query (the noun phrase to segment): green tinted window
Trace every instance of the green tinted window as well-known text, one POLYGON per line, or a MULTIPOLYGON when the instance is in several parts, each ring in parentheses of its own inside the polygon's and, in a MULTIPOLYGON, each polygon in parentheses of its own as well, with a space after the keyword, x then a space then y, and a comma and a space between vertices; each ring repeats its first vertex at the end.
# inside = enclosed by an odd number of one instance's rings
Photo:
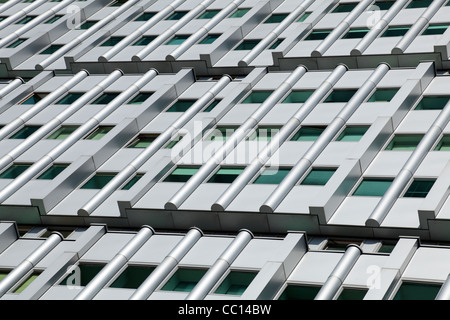
POLYGON ((253 183, 256 184, 280 184, 281 182, 286 176, 290 171, 290 169, 286 168, 279 168, 277 169, 265 169, 261 174, 253 183))
POLYGON ((341 13, 350 12, 356 7, 358 3, 341 3, 331 12, 334 13, 341 13))
POLYGON ((204 12, 197 17, 197 19, 210 19, 212 18, 220 12, 220 10, 205 10, 204 12))
POLYGON ((412 0, 406 8, 408 9, 411 8, 425 8, 429 6, 432 2, 432 0, 412 0))
POLYGON ((183 137, 183 135, 179 135, 177 136, 170 141, 165 147, 167 149, 171 149, 178 144, 178 143, 183 137))
POLYGON ((392 179, 375 179, 365 178, 361 183, 353 194, 355 196, 377 196, 382 197, 384 194, 388 189, 392 182, 392 179))
POLYGON ((19 45, 23 43, 28 39, 18 39, 14 41, 7 46, 7 48, 15 48, 19 46, 19 45))
POLYGON ((45 49, 38 54, 44 55, 47 55, 55 53, 56 51, 63 47, 63 45, 51 45, 45 49))
POLYGON ((141 104, 147 100, 152 94, 153 93, 149 93, 141 92, 131 99, 127 104, 141 104))
POLYGON ((195 286, 199 282, 206 272, 206 270, 196 269, 178 269, 175 273, 166 283, 161 289, 165 291, 173 291, 190 292, 195 286))
POLYGON ((248 8, 241 8, 239 9, 238 9, 228 17, 231 18, 238 18, 242 17, 249 11, 251 10, 248 8))
POLYGON ((279 300, 314 300, 314 299, 318 293, 321 287, 311 286, 292 285, 288 285, 278 299, 279 300))
POLYGON ((130 143, 127 147, 128 148, 146 148, 156 139, 158 135, 145 134, 141 134, 130 143))
POLYGON ((333 90, 329 96, 323 101, 326 103, 330 103, 335 102, 340 103, 344 103, 349 101, 357 91, 356 89, 354 90, 346 90, 336 89, 338 90, 333 90))
POLYGON ((395 2, 396 1, 376 1, 374 4, 374 6, 376 6, 381 10, 389 10, 395 2))
POLYGON ((135 21, 147 21, 151 19, 155 14, 154 12, 144 12, 144 13, 139 16, 139 17, 134 20, 135 21))
POLYGON ((33 272, 33 274, 27 277, 13 292, 14 293, 20 293, 24 291, 39 275, 39 273, 35 272, 33 272))
POLYGON ((102 95, 92 102, 90 103, 93 104, 107 104, 114 100, 119 94, 117 93, 103 93, 102 95))
POLYGON ((313 40, 322 40, 326 38, 331 32, 333 30, 314 30, 303 40, 308 40, 306 41, 313 40))
POLYGON ((440 24, 438 25, 431 25, 421 34, 424 35, 440 35, 442 34, 448 29, 449 25, 447 24, 440 24))
POLYGON ((264 21, 264 23, 279 23, 283 21, 288 15, 287 13, 282 13, 284 14, 272 14, 269 18, 264 21))
POLYGON ((136 174, 132 179, 121 188, 123 190, 128 190, 132 188, 143 176, 143 174, 136 174))
POLYGON ((244 40, 233 50, 252 50, 260 41, 261 40, 252 39, 250 40, 244 40))
POLYGON ((200 41, 199 40, 199 44, 210 44, 212 43, 220 37, 220 34, 209 34, 200 41))
POLYGON ((242 295, 247 288, 256 276, 256 273, 249 272, 245 272, 231 271, 226 277, 216 290, 215 293, 217 294, 240 295, 242 295))
POLYGON ((291 139, 291 141, 316 141, 325 129, 325 127, 316 127, 310 126, 312 127, 306 127, 306 126, 299 129, 291 139))
POLYGON ((403 36, 409 31, 410 27, 411 26, 396 26, 394 27, 390 27, 380 36, 383 37, 398 37, 403 36))
POLYGON ((61 18, 63 16, 55 16, 48 19, 48 20, 43 23, 45 24, 51 24, 55 22, 61 18))
POLYGON ((448 135, 444 135, 441 139, 437 145, 434 150, 437 151, 450 151, 450 136, 448 135))
POLYGON ((69 275, 63 279, 59 285, 75 285, 86 286, 101 270, 105 266, 102 264, 90 264, 82 263, 78 265, 79 270, 75 269, 69 275), (79 276, 80 283, 75 283, 79 276))
POLYGON ((86 137, 87 140, 99 140, 104 137, 107 133, 113 129, 115 127, 107 126, 104 126, 97 128, 95 131, 86 137))
POLYGON ((35 132, 41 127, 39 126, 25 126, 17 132, 8 138, 11 139, 25 139, 32 135, 35 132))
POLYGON ((65 165, 62 165, 54 164, 37 178, 37 179, 42 180, 51 180, 55 178, 63 171, 69 166, 65 165))
POLYGON ((58 129, 53 133, 49 136, 48 135, 47 139, 54 139, 61 140, 66 138, 75 131, 78 127, 79 126, 63 126, 58 129))
POLYGON ((166 20, 178 20, 185 16, 186 15, 188 11, 177 11, 173 13, 170 16, 165 19, 166 20))
POLYGON ((25 24, 34 19, 36 17, 34 16, 27 16, 21 19, 14 23, 17 24, 25 24))
POLYGON ((394 97, 398 91, 398 89, 377 89, 368 100, 368 102, 390 102, 394 97))
POLYGON ((60 105, 66 104, 69 105, 73 103, 81 97, 83 96, 83 93, 69 93, 66 95, 61 99, 56 102, 55 103, 55 104, 60 105))
POLYGON ((181 99, 179 100, 177 100, 170 108, 165 111, 168 112, 184 112, 188 110, 196 101, 197 100, 190 100, 184 99, 186 100, 181 99))
POLYGON ((178 167, 163 181, 168 182, 185 182, 189 180, 199 169, 198 167, 178 167))
POLYGON ((433 186, 435 181, 434 179, 417 179, 412 182, 405 194, 404 197, 409 197, 424 198, 426 197, 433 186))
POLYGON ((339 141, 359 141, 369 128, 368 126, 348 126, 350 127, 346 127, 336 140, 339 141))
POLYGON ((424 135, 396 135, 391 141, 388 145, 385 150, 406 151, 413 151, 417 146, 420 142, 423 136, 424 135))
POLYGON ((359 29, 350 29, 343 37, 343 39, 353 39, 362 38, 368 33, 370 29, 365 28, 361 28, 359 29))
POLYGON ((29 164, 13 164, 0 174, 0 179, 14 179, 16 178, 28 169, 28 168, 32 166, 29 164))
POLYGON ((209 134, 205 140, 216 141, 224 141, 228 139, 234 133, 237 128, 238 127, 217 127, 209 134))
POLYGON ((332 176, 336 170, 334 169, 314 169, 310 171, 310 172, 306 177, 301 183, 301 185, 321 185, 319 186, 325 185, 332 176))
POLYGON ((305 12, 304 14, 300 16, 300 18, 295 22, 302 22, 306 20, 311 14, 311 12, 305 12))
POLYGON ((276 49, 284 40, 285 39, 278 39, 267 48, 270 50, 276 49))
POLYGON ((300 91, 293 91, 281 102, 284 103, 302 103, 306 102, 309 97, 314 93, 314 90, 302 90, 300 91))
POLYGON ((170 40, 165 43, 167 45, 177 45, 181 44, 190 37, 188 36, 190 35, 174 35, 170 40))
POLYGON ((218 100, 214 100, 202 111, 205 112, 210 112, 219 104, 221 100, 220 100, 216 99, 218 100))
POLYGON ((152 273, 155 268, 154 267, 138 266, 128 266, 120 275, 111 285, 110 287, 115 288, 137 289, 148 277, 152 273))
POLYGON ((221 168, 207 181, 210 183, 232 183, 244 170, 244 168, 221 168))
POLYGON ((116 176, 116 174, 110 173, 97 173, 87 182, 80 188, 83 189, 101 189, 108 183, 116 176))
POLYGON ((102 43, 100 46, 114 46, 120 42, 120 41, 124 39, 124 37, 118 36, 115 36, 111 37, 102 43))
POLYGON ((90 28, 95 25, 98 21, 86 21, 83 23, 77 28, 76 29, 82 30, 86 30, 90 28))
POLYGON ((250 93, 241 103, 245 104, 252 103, 262 103, 271 95, 273 91, 254 91, 250 93))
POLYGON ((394 300, 434 300, 442 285, 437 284, 417 283, 403 282, 395 295, 394 300))
POLYGON ((416 107, 415 110, 440 110, 444 109, 450 98, 449 96, 424 96, 416 107))
POLYGON ((341 292, 337 300, 363 300, 363 299, 367 292, 367 289, 357 288, 344 288, 341 292))
POLYGON ((136 46, 145 46, 151 43, 156 37, 154 36, 142 36, 142 37, 131 45, 136 46))

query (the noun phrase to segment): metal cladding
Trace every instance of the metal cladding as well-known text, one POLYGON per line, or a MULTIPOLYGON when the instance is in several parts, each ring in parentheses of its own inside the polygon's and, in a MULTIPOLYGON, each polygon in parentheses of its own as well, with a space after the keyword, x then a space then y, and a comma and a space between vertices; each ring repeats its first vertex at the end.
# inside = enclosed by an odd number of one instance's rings
POLYGON ((84 1, 8 0, 0 4, 0 299, 133 300, 301 299, 322 300, 449 299, 450 235, 447 228, 450 215, 450 2, 446 0, 349 1, 327 0, 88 0, 84 1))

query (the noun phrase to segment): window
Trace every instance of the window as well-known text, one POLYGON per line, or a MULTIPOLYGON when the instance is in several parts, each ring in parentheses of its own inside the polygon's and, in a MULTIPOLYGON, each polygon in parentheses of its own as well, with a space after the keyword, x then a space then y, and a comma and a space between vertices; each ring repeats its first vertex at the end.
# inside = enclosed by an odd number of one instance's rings
POLYGON ((30 167, 31 167, 31 164, 13 164, 0 174, 0 179, 14 179, 21 175, 24 172, 30 167))
POLYGON ((94 176, 83 185, 82 185, 81 189, 101 189, 109 183, 116 175, 115 173, 96 173, 94 176))
POLYGON ((306 20, 311 14, 313 12, 305 12, 305 14, 304 12, 296 22, 302 22, 306 20))
POLYGON ((444 135, 441 139, 437 145, 434 150, 437 151, 450 151, 450 136, 448 135, 444 135))
POLYGON ((11 139, 26 139, 30 136, 40 128, 40 126, 25 126, 8 138, 11 139))
POLYGON ((270 23, 279 23, 283 21, 289 14, 285 13, 280 13, 276 14, 272 14, 269 18, 264 21, 265 24, 270 23))
POLYGON ((382 197, 392 183, 392 179, 383 179, 369 178, 365 178, 360 184, 356 190, 353 194, 353 196, 377 196, 382 197))
POLYGON ((379 253, 383 253, 390 254, 393 250, 395 247, 396 243, 389 242, 385 242, 383 241, 377 252, 379 253))
POLYGON ((261 41, 258 39, 251 39, 247 40, 243 40, 234 50, 251 50, 261 41))
POLYGON ((15 48, 17 47, 26 41, 28 39, 19 38, 8 45, 7 48, 15 48))
POLYGON ((394 97, 398 91, 398 89, 377 89, 368 100, 368 102, 390 102, 394 97))
POLYGON ((58 50, 64 46, 62 45, 51 45, 39 53, 41 55, 47 55, 55 53, 58 50))
POLYGON ((165 111, 167 112, 184 112, 188 110, 197 100, 183 99, 179 99, 181 100, 177 100, 170 108, 165 111))
POLYGON ((40 272, 34 271, 31 275, 26 278, 20 285, 13 290, 13 293, 17 293, 18 294, 24 291, 35 279, 39 276, 40 272))
POLYGON ((388 145, 385 150, 406 151, 413 151, 417 146, 421 140, 423 136, 424 135, 395 135, 388 145))
POLYGON ((101 126, 99 127, 85 138, 87 140, 99 140, 105 136, 108 132, 114 128, 115 127, 109 126, 101 126))
POLYGON ((238 18, 243 17, 249 10, 250 12, 250 8, 238 8, 236 11, 231 14, 228 18, 238 18))
POLYGON ((245 104, 254 103, 262 103, 271 95, 273 91, 252 91, 241 103, 245 104))
POLYGON ((0 282, 7 276, 9 272, 4 270, 0 270, 0 282))
POLYGON ((395 2, 396 1, 375 1, 375 2, 373 6, 377 6, 380 10, 389 10, 395 2))
POLYGON ((130 265, 124 270, 116 280, 112 283, 110 287, 115 288, 137 289, 148 277, 152 273, 155 268, 154 267, 140 266, 132 266, 130 265))
POLYGON ((159 135, 151 134, 141 134, 130 143, 127 147, 128 148, 147 148, 158 136, 159 135))
POLYGON ((359 28, 357 29, 350 29, 343 37, 343 39, 359 39, 364 37, 370 30, 371 29, 365 28, 359 28))
POLYGON ((187 182, 199 169, 199 167, 178 167, 168 176, 166 177, 164 181, 167 182, 187 182))
POLYGON ((196 18, 198 19, 210 19, 217 15, 217 14, 221 11, 217 9, 215 10, 206 10, 201 14, 196 18))
POLYGON ((207 36, 202 39, 202 40, 197 43, 199 44, 210 44, 212 43, 220 37, 220 34, 208 34, 207 36))
POLYGON ((52 166, 39 176, 38 175, 37 179, 42 180, 51 180, 55 178, 63 171, 68 167, 68 165, 62 164, 54 164, 52 166))
POLYGON ((351 90, 347 89, 346 90, 342 89, 337 89, 332 91, 324 101, 324 103, 330 103, 334 102, 341 103, 345 103, 349 101, 357 91, 356 89, 351 90))
POLYGON ((406 8, 406 9, 413 8, 425 8, 429 6, 432 2, 432 0, 412 0, 406 8))
POLYGON ((392 300, 434 300, 436 297, 442 285, 439 284, 425 283, 403 282, 392 300))
POLYGON ((170 141, 164 148, 168 149, 172 149, 172 148, 179 143, 184 136, 182 135, 178 135, 170 141))
POLYGON ((410 27, 411 26, 392 26, 394 27, 390 27, 380 36, 383 37, 399 37, 403 36, 409 31, 410 27))
POLYGON ((33 94, 29 96, 19 103, 19 104, 26 105, 30 105, 38 103, 41 100, 48 94, 46 93, 33 93, 33 94))
POLYGON ((433 186, 435 181, 434 179, 415 179, 411 184, 408 189, 404 195, 404 197, 424 198, 426 197, 433 186))
POLYGON ((219 104, 221 100, 220 99, 216 99, 212 101, 203 111, 204 112, 210 112, 219 104))
POLYGON ((253 183, 256 184, 279 184, 287 175, 290 171, 290 168, 279 168, 277 169, 265 169, 262 173, 253 183))
POLYGON ((336 170, 337 169, 331 169, 313 168, 303 181, 302 180, 301 185, 317 185, 321 186, 325 185, 332 176, 336 170))
POLYGON ((419 103, 416 107, 415 110, 440 110, 444 109, 450 98, 449 96, 423 96, 423 97, 419 103))
POLYGON ((293 91, 281 102, 284 103, 305 103, 309 97, 313 94, 314 90, 304 90, 300 91, 293 91))
POLYGON ((136 174, 133 178, 122 187, 121 190, 128 190, 132 188, 143 176, 143 174, 136 174))
POLYGON ((368 126, 347 126, 343 131, 338 137, 335 141, 359 141, 369 128, 368 126))
POLYGON ((151 19, 155 14, 154 12, 145 12, 142 14, 133 21, 147 21, 151 19))
POLYGON ((331 32, 333 30, 312 30, 309 34, 304 40, 308 41, 311 40, 322 40, 326 38, 331 32))
POLYGON ((278 299, 279 300, 314 300, 314 299, 320 290, 321 287, 317 286, 295 285, 288 285, 278 299))
POLYGON ((174 35, 170 40, 165 43, 167 45, 177 45, 181 44, 186 40, 188 39, 190 35, 174 35))
POLYGON ((358 3, 341 3, 330 13, 346 13, 350 12, 356 7, 358 3))
POLYGON ((176 11, 173 13, 164 20, 179 20, 183 17, 189 12, 187 11, 176 11))
POLYGON ((78 126, 62 126, 49 136, 46 138, 49 139, 62 140, 67 138, 69 136, 76 130, 78 129, 78 126))
POLYGON ((55 103, 55 104, 60 105, 69 105, 73 103, 81 97, 82 97, 84 93, 69 93, 66 95, 55 103))
POLYGON ((220 168, 208 181, 208 183, 232 183, 244 170, 244 168, 220 168))
POLYGON ((124 39, 124 37, 118 36, 112 36, 101 44, 100 46, 114 46, 120 42, 120 41, 124 39))
POLYGON ((127 0, 116 0, 112 2, 109 6, 116 7, 117 7, 121 6, 127 2, 127 0))
POLYGON ((78 266, 79 270, 74 270, 66 277, 58 285, 76 285, 85 286, 101 271, 105 264, 96 264, 80 263, 78 266), (80 283, 74 283, 77 275, 79 276, 80 283))
POLYGON ((90 103, 96 105, 103 104, 107 104, 114 100, 119 94, 117 93, 103 93, 102 95, 92 102, 90 103))
POLYGON ((442 34, 448 29, 449 25, 447 24, 436 24, 434 25, 429 25, 428 28, 420 35, 440 35, 442 34))
POLYGON ((147 92, 140 92, 127 103, 128 104, 141 104, 145 102, 153 93, 147 92))
POLYGON ((86 30, 90 28, 95 25, 98 21, 85 21, 85 22, 81 24, 81 25, 76 28, 76 29, 81 30, 86 30))
POLYGON ((252 132, 248 138, 248 140, 253 141, 270 141, 272 137, 276 135, 280 130, 280 128, 278 127, 259 127, 253 132, 252 132))
POLYGON ((44 24, 51 24, 59 20, 62 16, 61 15, 58 15, 54 16, 45 21, 44 24))
POLYGON ((145 46, 151 43, 157 37, 153 36, 142 36, 141 38, 132 44, 132 46, 145 46))
POLYGON ((239 127, 233 126, 221 126, 223 127, 218 127, 213 130, 207 137, 205 140, 214 141, 224 141, 226 140, 234 134, 235 130, 239 127))
POLYGON ((316 141, 325 129, 325 127, 319 126, 304 126, 299 129, 294 135, 291 139, 291 141, 316 141))
POLYGON ((276 49, 284 40, 285 39, 278 39, 267 48, 270 50, 276 49))
POLYGON ((253 280, 256 276, 256 273, 252 272, 247 272, 231 271, 224 280, 215 291, 214 293, 219 294, 238 295, 242 295, 253 280))
POLYGON ((190 292, 196 285, 201 279, 206 272, 206 270, 200 269, 189 269, 185 268, 185 269, 179 268, 174 274, 166 283, 161 289, 165 291, 173 291, 190 292))
POLYGON ((35 16, 27 16, 21 19, 14 23, 17 24, 25 24, 29 22, 35 18, 37 17, 35 16))
POLYGON ((367 292, 367 289, 361 288, 343 288, 343 289, 337 299, 338 300, 363 300, 363 299, 367 292))

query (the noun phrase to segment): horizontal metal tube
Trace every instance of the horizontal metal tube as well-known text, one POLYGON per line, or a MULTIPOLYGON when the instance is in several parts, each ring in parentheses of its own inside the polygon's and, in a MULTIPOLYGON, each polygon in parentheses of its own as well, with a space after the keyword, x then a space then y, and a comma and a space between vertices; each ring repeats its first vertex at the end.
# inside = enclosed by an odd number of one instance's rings
POLYGON ((186 300, 200 300, 204 299, 218 281, 225 273, 236 258, 242 251, 247 245, 253 237, 253 235, 250 231, 246 230, 242 230, 219 258, 213 265, 206 273, 186 298, 186 300))
POLYGON ((113 259, 105 266, 101 270, 85 287, 73 300, 92 300, 100 291, 127 263, 131 258, 150 238, 154 234, 154 230, 148 226, 143 226, 137 234, 133 237, 131 241, 127 243, 113 259))
POLYGON ((21 10, 16 12, 4 20, 0 22, 0 30, 3 29, 13 23, 27 15, 29 13, 37 8, 47 1, 48 0, 37 0, 21 10))
POLYGON ((130 300, 146 300, 169 274, 186 254, 203 235, 202 230, 195 228, 191 228, 191 229, 176 246, 165 258, 139 287, 130 298, 130 300))
POLYGON ((233 148, 243 139, 247 136, 250 131, 273 107, 292 87, 307 71, 307 70, 303 65, 294 70, 288 78, 265 100, 252 116, 251 115, 207 161, 181 188, 165 205, 165 208, 171 210, 176 210, 189 196, 220 163, 233 148))

